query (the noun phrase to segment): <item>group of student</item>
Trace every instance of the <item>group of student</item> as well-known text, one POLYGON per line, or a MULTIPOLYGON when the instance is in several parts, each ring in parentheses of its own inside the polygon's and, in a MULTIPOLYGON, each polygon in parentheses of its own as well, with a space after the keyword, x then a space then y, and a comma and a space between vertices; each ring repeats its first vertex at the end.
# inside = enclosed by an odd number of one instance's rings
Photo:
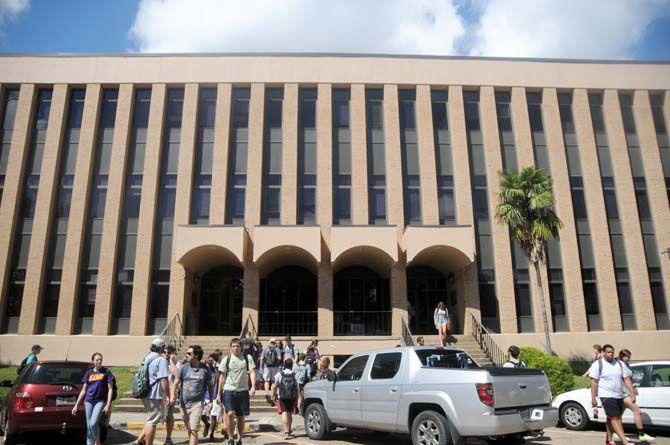
MULTIPOLYGON (((233 338, 230 343, 230 352, 227 356, 217 350, 203 361, 204 351, 198 344, 189 346, 184 360, 176 361, 174 348, 165 345, 161 338, 154 339, 147 355, 133 378, 133 395, 142 399, 148 415, 143 431, 135 442, 136 445, 153 445, 157 425, 166 422, 166 445, 172 445, 171 435, 174 424, 174 410, 179 407, 191 444, 197 444, 201 421, 205 426, 205 434, 213 441, 218 422, 223 421, 229 445, 241 445, 245 426, 245 417, 249 415, 250 397, 253 397, 261 380, 268 393, 267 399, 282 416, 285 439, 293 438, 292 415, 298 413, 303 399, 302 394, 304 385, 312 379, 328 378, 331 373, 329 357, 318 357, 313 366, 306 362, 306 354, 300 353, 288 335, 281 349, 273 338, 266 348, 257 348, 257 343, 249 337, 243 339, 233 338), (142 387, 144 375, 147 383, 142 387), (255 370, 261 370, 260 376, 255 370)), ((309 349, 311 357, 318 349, 313 341, 309 349)))

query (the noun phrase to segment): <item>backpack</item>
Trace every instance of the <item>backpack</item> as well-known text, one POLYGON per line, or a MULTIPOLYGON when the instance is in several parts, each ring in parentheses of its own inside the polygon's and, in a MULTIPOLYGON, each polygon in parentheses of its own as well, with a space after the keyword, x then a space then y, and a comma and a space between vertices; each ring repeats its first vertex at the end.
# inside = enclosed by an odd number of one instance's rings
POLYGON ((146 398, 149 395, 151 388, 149 373, 148 369, 151 362, 160 356, 160 355, 148 361, 144 360, 140 366, 134 372, 131 379, 131 393, 133 398, 140 399, 146 398))
MULTIPOLYGON (((601 356, 598 360, 599 372, 599 377, 602 373, 603 367, 603 359, 601 356)), ((616 359, 615 359, 619 365, 622 371, 622 377, 624 373, 623 366, 620 360, 616 359)))
POLYGON ((110 372, 112 371, 107 370, 108 378, 109 379, 111 379, 112 385, 112 401, 116 400, 118 397, 118 389, 116 380, 115 376, 110 372))
POLYGON ((17 375, 21 373, 21 372, 25 367, 27 365, 27 361, 30 356, 34 354, 31 353, 22 360, 18 368, 17 369, 17 375))
POLYGON ((522 361, 518 361, 517 363, 514 363, 514 368, 526 368, 526 364, 522 361))
POLYGON ((263 356, 264 362, 267 367, 275 367, 277 364, 277 358, 276 349, 272 348, 272 349, 268 348, 265 352, 263 356))
POLYGON ((282 373, 282 377, 280 382, 277 388, 279 398, 284 400, 288 400, 295 399, 298 393, 298 384, 295 373, 292 372, 288 374, 282 373))
POLYGON ((297 381, 299 384, 303 384, 307 383, 309 370, 308 372, 308 366, 304 365, 297 365, 297 369, 295 372, 295 377, 297 381))

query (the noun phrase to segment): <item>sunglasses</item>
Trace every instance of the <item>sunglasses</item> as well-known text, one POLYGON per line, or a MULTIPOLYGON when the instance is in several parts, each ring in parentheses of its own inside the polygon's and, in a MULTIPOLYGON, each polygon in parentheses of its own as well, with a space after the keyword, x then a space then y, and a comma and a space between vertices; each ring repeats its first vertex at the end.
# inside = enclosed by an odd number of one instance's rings
POLYGON ((186 352, 186 355, 190 355, 189 356, 194 354, 192 353, 194 352, 186 352))

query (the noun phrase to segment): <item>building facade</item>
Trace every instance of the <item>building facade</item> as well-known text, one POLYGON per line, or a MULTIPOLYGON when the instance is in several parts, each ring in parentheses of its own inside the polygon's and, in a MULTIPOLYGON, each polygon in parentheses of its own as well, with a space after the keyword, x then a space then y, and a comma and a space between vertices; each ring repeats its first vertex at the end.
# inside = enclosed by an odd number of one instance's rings
POLYGON ((558 353, 568 356, 587 354, 593 342, 623 342, 641 358, 668 356, 670 289, 670 64, 375 56, 203 55, 165 56, 0 56, 0 234, 0 361, 20 361, 21 351, 36 341, 53 347, 53 359, 62 355, 63 344, 76 355, 99 344, 128 356, 145 349, 147 336, 159 334, 178 316, 185 336, 235 336, 247 322, 263 336, 319 337, 334 355, 374 345, 397 343, 406 322, 413 334, 434 335, 433 310, 440 300, 449 307, 455 332, 470 334, 475 318, 498 336, 500 343, 541 344, 542 320, 540 282, 506 228, 494 220, 499 172, 533 166, 542 168, 553 178, 556 212, 564 224, 559 239, 547 245, 547 263, 540 275, 549 325, 558 353))

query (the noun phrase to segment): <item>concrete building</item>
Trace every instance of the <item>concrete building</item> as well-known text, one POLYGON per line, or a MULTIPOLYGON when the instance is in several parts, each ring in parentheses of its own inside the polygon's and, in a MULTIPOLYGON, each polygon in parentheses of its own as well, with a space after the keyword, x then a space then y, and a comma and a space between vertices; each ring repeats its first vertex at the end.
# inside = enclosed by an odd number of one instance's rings
POLYGON ((564 223, 559 241, 548 244, 548 261, 541 278, 555 351, 568 358, 589 356, 591 344, 607 342, 633 350, 636 359, 670 356, 670 229, 670 63, 608 62, 419 57, 319 55, 0 56, 0 192, 0 362, 19 362, 33 342, 46 346, 44 358, 86 358, 99 349, 112 364, 135 364, 152 337, 180 316, 179 330, 189 338, 236 336, 244 323, 252 323, 263 337, 291 334, 299 339, 320 338, 322 352, 333 355, 399 342, 405 321, 414 334, 435 335, 432 314, 438 300, 448 305, 456 332, 471 334, 475 318, 494 333, 499 344, 542 345, 540 283, 506 229, 494 220, 499 171, 534 165, 545 169, 554 181, 557 213, 564 223))

